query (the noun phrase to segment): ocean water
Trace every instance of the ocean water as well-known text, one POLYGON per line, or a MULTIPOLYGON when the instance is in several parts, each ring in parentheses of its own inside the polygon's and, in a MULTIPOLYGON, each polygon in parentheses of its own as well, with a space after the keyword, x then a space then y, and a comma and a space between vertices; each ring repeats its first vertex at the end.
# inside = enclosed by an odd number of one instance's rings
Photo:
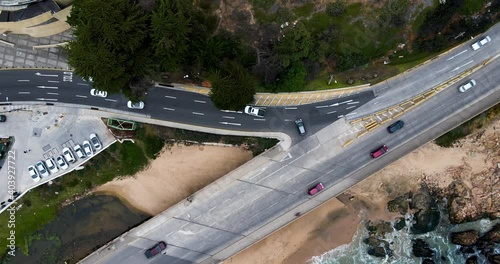
MULTIPOLYGON (((422 258, 414 257, 412 253, 412 240, 420 238, 427 242, 430 248, 434 250, 435 254, 433 260, 437 263, 465 263, 465 259, 459 250, 460 246, 450 243, 450 232, 455 232, 473 229, 479 231, 481 235, 491 229, 495 224, 500 222, 500 220, 491 221, 486 219, 459 225, 451 225, 448 221, 447 215, 441 215, 441 221, 436 230, 425 234, 418 235, 414 235, 409 231, 413 220, 411 215, 406 215, 406 227, 399 231, 393 229, 392 233, 386 234, 385 240, 391 244, 390 247, 393 251, 393 257, 380 258, 368 255, 367 252, 368 246, 362 241, 370 235, 365 226, 366 222, 362 221, 358 227, 357 231, 351 243, 340 246, 319 256, 314 257, 307 263, 318 264, 377 264, 381 263, 394 264, 418 264, 422 263, 422 258)), ((483 256, 478 254, 479 263, 487 263, 483 256)), ((495 250, 500 254, 500 247, 495 250)))

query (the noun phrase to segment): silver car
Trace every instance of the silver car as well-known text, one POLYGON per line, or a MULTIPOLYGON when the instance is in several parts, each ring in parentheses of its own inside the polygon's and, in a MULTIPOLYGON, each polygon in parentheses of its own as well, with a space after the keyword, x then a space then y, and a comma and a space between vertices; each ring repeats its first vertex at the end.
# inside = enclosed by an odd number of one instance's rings
POLYGON ((61 155, 56 157, 56 161, 60 169, 61 168, 63 170, 67 169, 69 166, 67 162, 63 156, 64 155, 61 155))
POLYGON ((476 85, 476 81, 472 79, 468 82, 464 84, 459 87, 459 91, 463 93, 464 92, 465 92, 471 88, 476 85))
POLYGON ((85 140, 84 142, 83 140, 82 146, 83 144, 83 149, 86 155, 87 156, 89 157, 93 155, 94 153, 91 145, 89 141, 85 140))
POLYGON ((33 165, 28 167, 28 171, 30 175, 30 177, 34 180, 32 181, 39 182, 41 179, 41 177, 40 177, 38 172, 35 167, 35 165, 34 167, 33 165))
POLYGON ((100 150, 102 147, 102 145, 99 139, 95 133, 93 133, 89 135, 90 139, 90 140, 93 145, 95 149, 96 150, 100 150))
POLYGON ((490 36, 487 36, 478 41, 472 44, 471 46, 473 50, 477 50, 481 48, 483 46, 490 42, 491 42, 491 40, 490 36))
POLYGON ((48 177, 50 174, 46 167, 44 162, 42 161, 40 161, 36 164, 36 168, 40 174, 41 177, 48 177))
POLYGON ((95 89, 91 89, 90 92, 91 95, 93 96, 105 98, 107 97, 107 93, 106 91, 102 91, 95 89))

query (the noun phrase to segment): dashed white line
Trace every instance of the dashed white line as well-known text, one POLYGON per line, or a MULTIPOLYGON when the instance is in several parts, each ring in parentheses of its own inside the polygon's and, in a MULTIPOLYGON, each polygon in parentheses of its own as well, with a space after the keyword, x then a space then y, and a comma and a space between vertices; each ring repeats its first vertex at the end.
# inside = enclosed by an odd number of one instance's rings
POLYGON ((338 112, 336 111, 330 111, 332 112, 327 112, 327 114, 330 114, 338 112))
POLYGON ((352 107, 347 107, 346 110, 351 109, 357 107, 355 106, 350 106, 352 107))
POLYGON ((235 117, 229 116, 222 116, 222 118, 231 119, 235 119, 235 117))
POLYGON ((18 80, 18 82, 29 82, 31 80, 18 80))
POLYGON ((206 103, 206 101, 196 100, 194 100, 194 102, 199 103, 206 103))
POLYGON ((197 115, 202 115, 203 117, 204 113, 194 112, 192 112, 192 113, 192 114, 197 115))
POLYGON ((165 96, 165 98, 176 99, 177 99, 177 97, 171 96, 165 96))
POLYGON ((256 121, 265 121, 267 119, 253 119, 256 121))
POLYGON ((231 125, 237 126, 241 126, 241 124, 240 123, 236 123, 224 122, 219 122, 220 124, 231 125))
POLYGON ((30 92, 18 92, 18 94, 30 94, 30 92))
POLYGON ((87 96, 80 95, 76 95, 76 97, 85 98, 87 98, 87 96))
POLYGON ((89 86, 89 84, 83 83, 77 83, 77 85, 85 86, 89 86))
POLYGON ((49 83, 59 83, 59 81, 48 80, 49 83))
POLYGON ((358 114, 357 113, 357 112, 353 112, 351 113, 344 115, 347 116, 358 114))
POLYGON ((447 68, 448 70, 448 67, 444 67, 444 68, 436 72, 437 73, 439 73, 446 70, 447 68))
POLYGON ((36 98, 36 100, 47 101, 57 101, 57 99, 47 98, 36 98))
POLYGON ((316 108, 325 108, 330 106, 327 105, 324 105, 320 106, 316 106, 316 108))
POLYGON ((117 100, 113 99, 105 99, 106 101, 117 102, 117 100))
POLYGON ((347 103, 348 105, 357 104, 360 102, 358 101, 353 102, 347 103))
POLYGON ((48 95, 58 95, 58 93, 47 92, 48 95))
POLYGON ((297 107, 285 107, 286 110, 292 110, 297 109, 297 107))
POLYGON ((453 56, 446 60, 448 61, 468 51, 466 50, 468 49, 464 50, 461 52, 453 56))
POLYGON ((227 203, 225 202, 232 200, 229 198, 225 200, 221 203, 227 203))
POLYGON ((48 86, 37 86, 37 88, 44 89, 58 89, 58 87, 48 86))
POLYGON ((169 108, 164 107, 163 109, 165 110, 174 111, 175 111, 175 109, 169 108))
POLYGON ((344 115, 340 115, 340 116, 337 117, 340 118, 344 117, 344 115))

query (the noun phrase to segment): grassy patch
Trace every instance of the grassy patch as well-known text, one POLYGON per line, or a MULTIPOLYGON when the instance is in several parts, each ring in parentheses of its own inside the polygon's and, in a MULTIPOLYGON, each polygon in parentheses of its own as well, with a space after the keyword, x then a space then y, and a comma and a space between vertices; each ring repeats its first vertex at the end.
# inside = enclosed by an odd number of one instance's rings
POLYGON ((314 10, 315 4, 311 2, 312 3, 307 3, 301 6, 294 8, 293 11, 297 17, 307 17, 312 14, 314 10))
POLYGON ((460 13, 464 15, 472 15, 477 12, 481 11, 481 10, 487 3, 488 2, 492 2, 489 0, 465 0, 465 3, 463 7, 461 8, 460 13))

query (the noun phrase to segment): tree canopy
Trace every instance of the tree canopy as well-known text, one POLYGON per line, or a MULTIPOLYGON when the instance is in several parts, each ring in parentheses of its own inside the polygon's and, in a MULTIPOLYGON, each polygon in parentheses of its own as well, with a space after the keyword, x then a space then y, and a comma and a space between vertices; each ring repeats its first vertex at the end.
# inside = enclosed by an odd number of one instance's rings
POLYGON ((280 40, 273 48, 273 52, 275 52, 281 60, 282 67, 287 67, 290 65, 295 63, 308 56, 312 45, 311 37, 308 31, 302 22, 298 22, 295 26, 290 27, 285 30, 280 40))

